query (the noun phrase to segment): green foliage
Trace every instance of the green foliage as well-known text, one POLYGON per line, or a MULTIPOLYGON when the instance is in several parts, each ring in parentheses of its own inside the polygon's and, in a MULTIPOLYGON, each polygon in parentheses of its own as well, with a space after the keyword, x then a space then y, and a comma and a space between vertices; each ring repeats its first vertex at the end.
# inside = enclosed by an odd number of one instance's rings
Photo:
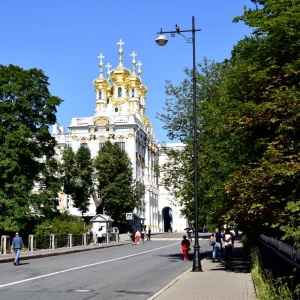
POLYGON ((299 233, 295 232, 299 225, 299 213, 296 208, 300 194, 298 189, 299 175, 299 120, 299 58, 300 42, 299 37, 300 21, 299 1, 264 1, 264 7, 246 11, 242 17, 236 18, 236 21, 242 20, 247 24, 255 28, 253 38, 243 40, 235 47, 231 61, 231 68, 227 82, 230 100, 242 104, 240 111, 230 118, 226 129, 229 134, 235 133, 243 137, 250 151, 246 154, 247 159, 237 172, 233 173, 225 185, 225 189, 230 200, 226 204, 227 213, 226 218, 242 220, 250 226, 254 226, 258 229, 264 231, 276 230, 278 235, 292 243, 299 242, 299 233))
POLYGON ((100 195, 100 207, 98 207, 98 212, 102 214, 102 208, 105 207, 105 211, 110 215, 113 220, 117 222, 125 220, 125 213, 133 211, 134 207, 141 205, 141 199, 146 191, 144 187, 141 183, 133 181, 131 162, 126 152, 120 148, 117 144, 113 144, 108 141, 102 147, 94 161, 95 173, 95 177, 98 182, 98 191, 100 195))
POLYGON ((284 278, 279 278, 275 280, 272 275, 271 272, 263 268, 260 262, 260 257, 259 252, 257 248, 253 248, 251 251, 251 260, 252 266, 251 273, 254 283, 257 295, 257 300, 267 300, 272 299, 277 300, 284 299, 286 300, 299 299, 299 287, 297 286, 293 292, 288 287, 287 280, 284 278))
MULTIPOLYGON (((299 153, 300 149, 300 102, 299 74, 300 60, 300 0, 289 0, 285 1, 268 0, 255 2, 259 5, 254 9, 245 9, 243 16, 235 18, 235 22, 241 21, 253 28, 253 34, 237 43, 232 52, 231 58, 221 63, 210 62, 205 59, 197 68, 198 156, 199 192, 199 222, 206 224, 235 223, 241 229, 255 236, 258 232, 277 236, 292 244, 299 245, 300 235, 299 193, 300 169, 299 153)), ((182 204, 186 205, 184 212, 189 218, 192 214, 193 206, 193 176, 192 112, 191 73, 186 71, 187 77, 178 88, 167 82, 166 113, 159 116, 169 133, 169 138, 176 138, 186 143, 186 150, 177 153, 169 152, 171 163, 162 169, 167 173, 163 183, 170 189, 174 189, 174 195, 179 197, 182 204)))
POLYGON ((25 70, 17 66, 10 65, 6 66, 0 65, 0 172, 1 176, 0 185, 0 208, 1 212, 0 223, 0 228, 7 230, 17 230, 24 229, 29 221, 34 217, 31 206, 31 192, 35 181, 39 179, 40 172, 44 169, 44 165, 43 158, 53 156, 55 142, 49 132, 49 126, 56 122, 56 108, 63 100, 51 95, 48 89, 48 78, 44 75, 43 71, 35 69, 25 70))
POLYGON ((90 197, 92 193, 93 189, 93 182, 92 178, 93 174, 93 162, 91 158, 90 150, 86 147, 81 146, 75 154, 71 147, 66 149, 63 154, 63 162, 61 166, 62 178, 65 193, 70 194, 74 202, 74 206, 78 208, 82 212, 86 212, 88 208, 89 204, 90 197))
POLYGON ((51 220, 46 220, 37 226, 35 232, 36 235, 45 236, 50 236, 50 234, 62 235, 66 235, 71 233, 74 234, 81 234, 86 232, 86 229, 83 222, 80 219, 70 215, 66 213, 63 213, 56 217, 51 220))

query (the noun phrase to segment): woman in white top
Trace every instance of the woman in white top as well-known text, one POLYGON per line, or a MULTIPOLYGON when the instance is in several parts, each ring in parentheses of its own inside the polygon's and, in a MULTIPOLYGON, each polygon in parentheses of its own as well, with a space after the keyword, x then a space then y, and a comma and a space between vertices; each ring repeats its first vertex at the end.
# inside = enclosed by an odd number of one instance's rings
POLYGON ((233 236, 230 231, 229 228, 226 228, 225 233, 223 235, 222 240, 222 244, 225 249, 225 257, 226 261, 230 261, 232 258, 232 249, 234 245, 234 241, 233 236))

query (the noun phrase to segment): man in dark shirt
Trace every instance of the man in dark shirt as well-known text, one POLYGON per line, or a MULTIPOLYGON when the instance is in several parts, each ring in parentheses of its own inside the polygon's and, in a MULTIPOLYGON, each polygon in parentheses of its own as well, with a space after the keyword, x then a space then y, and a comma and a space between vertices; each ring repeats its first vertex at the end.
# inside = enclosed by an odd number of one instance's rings
POLYGON ((221 233, 220 233, 218 228, 216 228, 214 233, 212 234, 211 239, 213 248, 212 255, 212 259, 214 263, 216 257, 220 263, 221 257, 221 245, 222 237, 221 233))
POLYGON ((151 239, 151 229, 149 226, 147 234, 147 241, 150 241, 151 239))

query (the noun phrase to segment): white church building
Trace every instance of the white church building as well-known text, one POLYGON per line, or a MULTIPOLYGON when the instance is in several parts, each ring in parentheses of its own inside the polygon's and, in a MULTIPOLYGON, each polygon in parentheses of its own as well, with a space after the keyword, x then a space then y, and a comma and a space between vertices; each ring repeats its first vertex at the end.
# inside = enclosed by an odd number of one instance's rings
MULTIPOLYGON (((132 65, 130 70, 123 66, 123 43, 121 39, 117 44, 119 48, 118 52, 119 56, 118 66, 110 71, 111 65, 107 63, 107 78, 103 75, 104 57, 101 53, 98 57, 100 59, 99 66, 100 70, 99 77, 93 81, 95 93, 95 105, 94 116, 73 117, 67 130, 57 124, 52 128, 52 135, 57 142, 56 151, 56 158, 60 159, 65 148, 70 147, 76 152, 81 147, 88 147, 94 158, 102 146, 108 140, 119 145, 119 147, 127 152, 132 162, 133 176, 137 181, 145 185, 146 189, 142 205, 134 209, 133 213, 142 220, 144 225, 151 228, 152 232, 164 232, 170 229, 178 232, 183 231, 187 224, 186 219, 180 214, 180 210, 175 199, 160 185, 158 167, 167 162, 167 157, 162 153, 160 145, 154 135, 154 127, 146 114, 146 103, 147 87, 141 82, 141 63, 135 60, 136 53, 132 52, 132 65)), ((61 211, 67 210, 73 215, 82 216, 80 212, 73 206, 71 197, 61 192, 59 196, 59 207, 61 211)), ((95 217, 96 208, 93 199, 91 198, 88 212, 84 215, 95 217)), ((183 144, 167 144, 168 147, 182 148, 183 144)))

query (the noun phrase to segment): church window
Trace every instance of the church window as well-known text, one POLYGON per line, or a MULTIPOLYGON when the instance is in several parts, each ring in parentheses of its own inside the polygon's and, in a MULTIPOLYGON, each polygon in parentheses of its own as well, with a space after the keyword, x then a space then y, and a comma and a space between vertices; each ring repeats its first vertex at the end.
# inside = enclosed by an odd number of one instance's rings
POLYGON ((99 91, 98 94, 98 98, 101 99, 102 97, 102 91, 99 91))
POLYGON ((115 108, 115 112, 118 112, 118 108, 115 108))
POLYGON ((122 89, 120 86, 118 89, 118 97, 122 97, 122 89))
POLYGON ((102 143, 101 141, 99 144, 99 150, 101 150, 104 145, 103 141, 102 143))
POLYGON ((132 89, 132 97, 135 97, 135 91, 136 90, 132 89))
POLYGON ((121 149, 125 151, 125 142, 119 142, 117 143, 120 148, 121 149))
POLYGON ((66 204, 68 210, 72 205, 72 203, 71 196, 69 195, 66 196, 66 201, 67 203, 66 204))
POLYGON ((107 100, 107 104, 109 104, 110 100, 108 98, 107 100))

